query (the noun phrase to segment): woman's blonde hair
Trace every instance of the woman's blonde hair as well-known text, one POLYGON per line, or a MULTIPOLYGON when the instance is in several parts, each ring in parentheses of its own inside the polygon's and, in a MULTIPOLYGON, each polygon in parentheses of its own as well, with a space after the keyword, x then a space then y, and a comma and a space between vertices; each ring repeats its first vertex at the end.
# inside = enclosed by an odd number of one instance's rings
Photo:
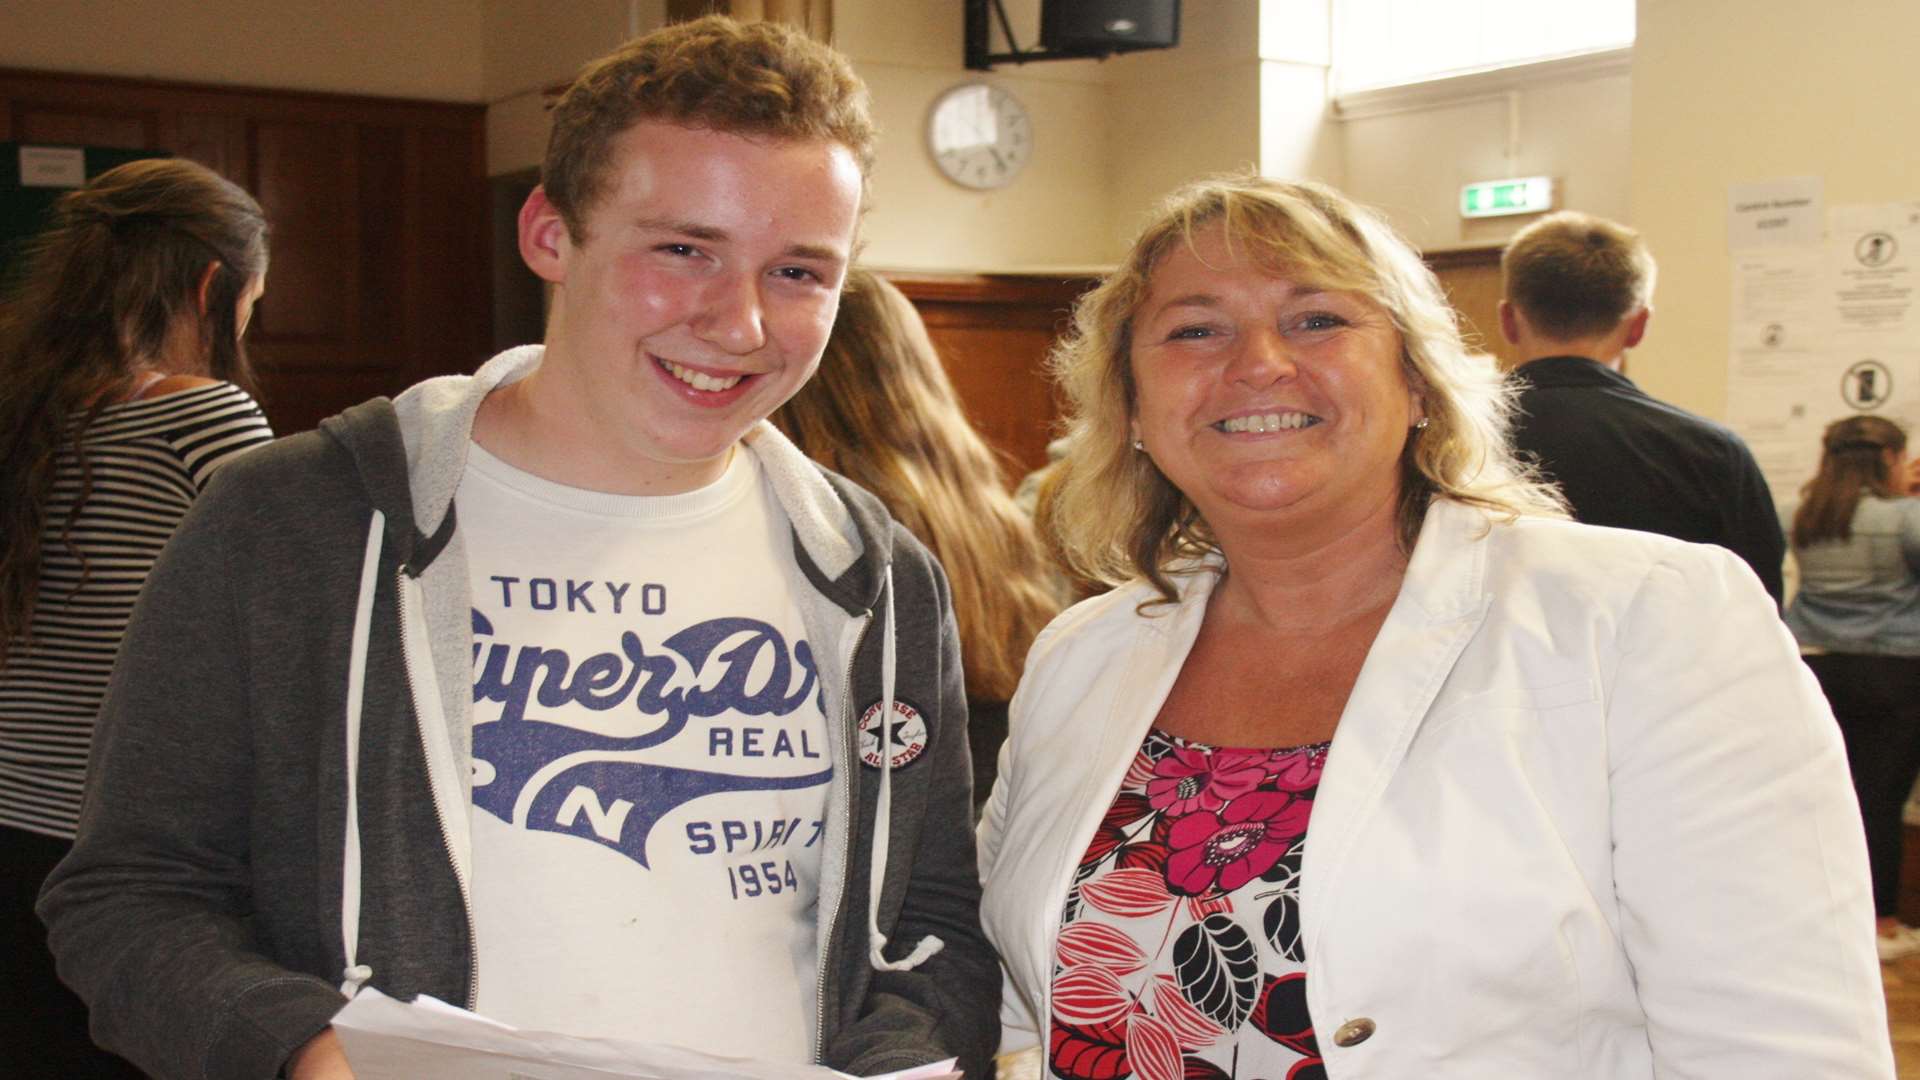
POLYGON ((1050 568, 1033 527, 1009 496, 1000 462, 968 422, 918 312, 901 291, 872 272, 851 270, 839 312, 817 375, 770 418, 804 453, 876 494, 894 516, 935 553, 948 574, 960 634, 969 698, 995 702, 1010 699, 1031 641, 1060 608, 1050 568))
POLYGON ((1160 262, 1179 244, 1191 244, 1196 233, 1220 224, 1233 251, 1261 270, 1325 290, 1362 294, 1386 311, 1401 336, 1404 375, 1421 400, 1428 427, 1410 434, 1401 458, 1398 522, 1400 546, 1410 553, 1431 500, 1439 495, 1506 514, 1566 515, 1564 500, 1515 457, 1509 442, 1513 395, 1489 358, 1467 351, 1440 284, 1415 252, 1376 215, 1324 185, 1239 174, 1198 181, 1173 193, 1160 205, 1121 266, 1077 302, 1072 329, 1049 361, 1068 398, 1069 449, 1046 521, 1060 536, 1062 551, 1077 573, 1109 585, 1144 577, 1169 601, 1176 597, 1168 568, 1218 549, 1210 529, 1193 504, 1129 441, 1137 390, 1130 359, 1133 325, 1160 262))

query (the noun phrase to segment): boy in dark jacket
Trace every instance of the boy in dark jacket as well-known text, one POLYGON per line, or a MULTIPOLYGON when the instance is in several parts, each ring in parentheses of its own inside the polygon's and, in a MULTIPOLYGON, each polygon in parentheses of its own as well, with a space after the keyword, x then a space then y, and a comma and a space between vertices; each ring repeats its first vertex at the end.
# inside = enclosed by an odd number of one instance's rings
POLYGON ((873 140, 863 89, 843 59, 791 30, 709 17, 640 38, 585 70, 557 107, 543 180, 519 215, 522 257, 554 290, 545 343, 500 354, 472 377, 433 380, 251 455, 200 501, 151 577, 103 710, 80 838, 41 900, 63 976, 90 1002, 98 1041, 161 1077, 351 1076, 329 1020, 362 985, 402 998, 427 993, 522 1027, 677 1043, 712 1052, 879 1073, 953 1056, 978 1075, 997 1041, 998 967, 978 928, 962 674, 945 582, 936 564, 870 497, 812 465, 762 420, 811 376, 823 350, 857 232, 873 140))

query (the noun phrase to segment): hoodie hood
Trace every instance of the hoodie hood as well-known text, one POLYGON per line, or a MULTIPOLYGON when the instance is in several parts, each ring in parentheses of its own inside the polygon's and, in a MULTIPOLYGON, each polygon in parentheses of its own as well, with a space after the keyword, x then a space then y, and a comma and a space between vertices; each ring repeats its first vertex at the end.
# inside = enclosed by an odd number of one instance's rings
MULTIPOLYGON (((322 428, 342 444, 353 458, 372 499, 394 529, 409 528, 429 537, 451 533, 454 499, 465 468, 475 417, 488 393, 532 374, 545 356, 542 344, 511 348, 490 359, 472 376, 442 376, 415 385, 390 403, 402 446, 392 446, 391 429, 371 402, 323 422, 322 428), (404 454, 406 484, 400 485, 392 454, 404 454)), ((829 477, 764 419, 750 429, 743 442, 755 454, 793 528, 802 567, 811 582, 853 613, 868 609, 879 599, 884 568, 861 564, 865 551, 888 551, 889 516, 876 498, 838 477, 829 477)), ((431 558, 417 560, 421 569, 431 558)))
MULTIPOLYGON (((457 533, 455 499, 479 407, 489 392, 530 375, 544 359, 544 345, 510 348, 487 361, 471 376, 442 376, 419 383, 391 402, 378 398, 323 422, 320 429, 343 447, 354 463, 369 498, 386 519, 387 544, 424 588, 434 676, 456 762, 464 777, 470 765, 469 687, 467 683, 472 644, 464 544, 457 533)), ((796 561, 809 584, 852 617, 872 610, 883 594, 893 524, 880 501, 855 486, 825 473, 764 419, 745 436, 744 445, 755 454, 794 530, 796 561)))

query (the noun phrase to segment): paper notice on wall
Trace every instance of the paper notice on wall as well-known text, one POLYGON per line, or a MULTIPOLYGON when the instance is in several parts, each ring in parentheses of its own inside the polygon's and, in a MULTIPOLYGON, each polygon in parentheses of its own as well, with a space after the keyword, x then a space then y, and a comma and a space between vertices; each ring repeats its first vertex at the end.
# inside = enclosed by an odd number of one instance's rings
POLYGON ((1753 248, 1819 245, 1822 239, 1823 183, 1819 176, 1778 179, 1730 187, 1727 223, 1728 249, 1735 252, 1753 248))
POLYGON ((1748 441, 1778 501, 1790 500, 1818 468, 1820 435, 1833 420, 1862 413, 1888 416, 1920 433, 1920 260, 1920 201, 1833 207, 1829 213, 1825 242, 1815 247, 1752 248, 1733 252, 1729 371, 1728 423, 1748 441))
POLYGON ((1819 452, 1818 439, 1825 420, 1820 419, 1794 389, 1782 384, 1759 383, 1735 378, 1729 387, 1728 423, 1745 439, 1766 479, 1776 502, 1788 502, 1817 468, 1819 452))
POLYGON ((1817 465, 1818 418, 1809 415, 1807 373, 1823 363, 1830 336, 1821 297, 1825 265, 1820 247, 1741 250, 1733 255, 1733 297, 1730 340, 1728 423, 1747 440, 1777 499, 1808 475, 1809 452, 1817 465))
POLYGON ((1887 203, 1837 205, 1830 209, 1829 228, 1834 234, 1866 233, 1876 229, 1909 229, 1920 228, 1920 201, 1887 203))
POLYGON ((1916 266, 1920 264, 1920 204, 1902 203, 1835 208, 1828 249, 1830 299, 1836 332, 1847 336, 1884 340, 1889 346, 1920 345, 1920 327, 1915 310, 1916 266))
POLYGON ((23 187, 64 188, 79 188, 86 182, 84 149, 77 147, 29 146, 20 146, 18 153, 19 184, 23 187))
POLYGON ((1803 365, 1807 353, 1820 344, 1820 332, 1824 327, 1820 294, 1823 268, 1819 249, 1790 248, 1746 251, 1734 254, 1734 286, 1731 339, 1734 351, 1733 373, 1737 376, 1789 377, 1803 365))

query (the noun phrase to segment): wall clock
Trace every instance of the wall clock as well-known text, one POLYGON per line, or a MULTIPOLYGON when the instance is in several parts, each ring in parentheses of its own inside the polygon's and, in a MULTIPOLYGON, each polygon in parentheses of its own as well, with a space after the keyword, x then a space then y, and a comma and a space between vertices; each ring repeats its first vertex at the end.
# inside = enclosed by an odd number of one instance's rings
POLYGON ((981 83, 967 83, 948 89, 934 102, 927 121, 928 149, 941 172, 954 182, 972 189, 995 189, 1009 184, 1033 156, 1032 122, 1024 105, 1006 89, 981 83))

